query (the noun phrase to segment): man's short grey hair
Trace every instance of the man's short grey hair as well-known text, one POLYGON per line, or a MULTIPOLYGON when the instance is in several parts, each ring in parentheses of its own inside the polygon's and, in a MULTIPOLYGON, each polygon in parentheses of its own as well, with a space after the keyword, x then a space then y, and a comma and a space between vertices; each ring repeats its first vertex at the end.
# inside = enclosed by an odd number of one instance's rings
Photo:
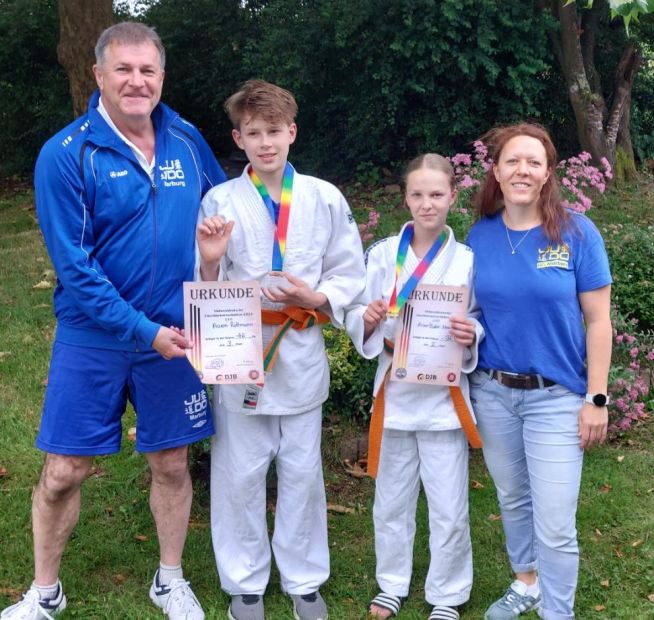
POLYGON ((95 51, 96 63, 101 67, 104 61, 105 50, 113 42, 124 45, 132 45, 145 43, 149 41, 153 43, 159 52, 161 69, 165 69, 165 49, 159 36, 153 28, 141 23, 135 22, 121 22, 110 27, 104 30, 99 37, 95 47, 95 51))

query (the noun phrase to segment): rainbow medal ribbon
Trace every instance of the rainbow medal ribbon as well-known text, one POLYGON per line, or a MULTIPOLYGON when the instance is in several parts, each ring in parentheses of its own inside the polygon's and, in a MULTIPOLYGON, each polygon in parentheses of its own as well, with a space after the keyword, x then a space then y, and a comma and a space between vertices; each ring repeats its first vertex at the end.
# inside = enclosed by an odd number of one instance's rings
POLYGON ((409 246, 413 237, 414 229, 413 223, 409 223, 405 227, 402 234, 398 248, 396 262, 394 289, 389 304, 388 315, 391 317, 397 317, 406 302, 431 264, 446 240, 448 235, 447 230, 444 230, 437 238, 398 294, 397 289, 397 285, 400 274, 407 255, 409 246))
POLYGON ((276 214, 275 207, 266 187, 256 174, 251 165, 248 168, 248 173, 251 180, 261 197, 268 211, 275 228, 272 258, 272 271, 282 271, 284 261, 286 246, 288 225, 289 221, 294 174, 295 170, 288 161, 285 166, 282 182, 282 189, 279 210, 276 214))

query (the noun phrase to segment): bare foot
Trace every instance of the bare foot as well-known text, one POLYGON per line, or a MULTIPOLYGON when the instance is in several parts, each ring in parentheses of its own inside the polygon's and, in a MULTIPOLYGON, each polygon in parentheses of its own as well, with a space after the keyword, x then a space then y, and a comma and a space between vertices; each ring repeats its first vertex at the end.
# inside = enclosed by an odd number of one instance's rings
POLYGON ((376 605, 371 605, 369 608, 369 616, 373 618, 379 618, 384 620, 390 618, 392 614, 390 610, 380 607, 376 605))

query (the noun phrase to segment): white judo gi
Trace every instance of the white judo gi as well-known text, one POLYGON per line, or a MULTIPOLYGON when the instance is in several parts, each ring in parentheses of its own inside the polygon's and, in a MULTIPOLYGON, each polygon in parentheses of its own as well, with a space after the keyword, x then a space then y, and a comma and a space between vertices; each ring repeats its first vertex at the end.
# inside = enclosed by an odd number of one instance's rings
MULTIPOLYGON (((412 569, 416 506, 421 480, 427 497, 429 513, 429 543, 431 559, 425 586, 426 600, 432 605, 456 606, 468 600, 472 584, 472 557, 468 511, 468 445, 447 387, 387 381, 385 388, 384 426, 376 485, 373 515, 375 529, 376 577, 382 592, 403 597, 408 595, 412 569)), ((392 362, 392 355, 384 350, 383 338, 394 341, 396 319, 388 318, 363 342, 364 329, 363 314, 369 302, 378 299, 390 300, 395 280, 395 267, 400 235, 379 241, 368 250, 366 289, 358 305, 347 310, 346 327, 358 351, 368 359, 379 357, 374 389, 377 393, 392 362)), ((469 248, 456 242, 450 227, 447 241, 421 280, 420 284, 466 285, 470 291, 470 310, 475 306, 472 287, 473 255, 469 248)), ((481 325, 476 321, 476 343, 465 351, 461 379, 461 388, 471 411, 466 373, 473 372, 477 362, 477 345, 483 336, 481 325)), ((398 282, 398 292, 420 263, 410 246, 398 282)))
MULTIPOLYGON (((317 590, 329 575, 326 506, 320 449, 322 404, 328 396, 329 370, 321 328, 316 326, 303 330, 289 329, 282 339, 274 369, 267 374, 255 410, 244 408, 246 385, 223 385, 214 395, 214 412, 216 427, 211 456, 211 522, 213 543, 222 588, 230 594, 263 594, 269 579, 271 553, 266 520, 266 474, 273 459, 276 463, 278 495, 272 548, 281 578, 282 589, 290 594, 307 594, 317 590)), ((330 304, 326 311, 335 326, 343 327, 345 309, 362 291, 365 284, 365 269, 359 231, 346 201, 337 188, 327 182, 295 172, 283 269, 326 296, 330 304)), ((226 254, 221 262, 220 280, 262 280, 271 269, 274 225, 258 192, 245 170, 241 176, 210 190, 202 201, 200 220, 217 214, 235 223, 226 254)), ((279 326, 263 325, 264 342, 268 341, 279 326)))

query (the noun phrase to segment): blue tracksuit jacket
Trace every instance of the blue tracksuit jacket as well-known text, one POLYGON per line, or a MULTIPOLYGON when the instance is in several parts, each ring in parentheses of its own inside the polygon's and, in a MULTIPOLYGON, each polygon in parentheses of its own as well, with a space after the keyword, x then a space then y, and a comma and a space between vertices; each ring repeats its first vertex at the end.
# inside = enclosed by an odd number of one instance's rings
POLYGON ((193 279, 195 255, 194 242, 200 199, 213 186, 227 179, 209 148, 197 129, 164 104, 158 104, 152 115, 155 132, 155 178, 154 183, 135 158, 131 150, 106 123, 97 110, 99 94, 96 90, 90 101, 88 112, 55 135, 44 145, 37 160, 35 174, 36 206, 40 226, 58 279, 54 299, 58 341, 70 344, 131 351, 149 349, 160 326, 183 326, 182 281, 193 279))

